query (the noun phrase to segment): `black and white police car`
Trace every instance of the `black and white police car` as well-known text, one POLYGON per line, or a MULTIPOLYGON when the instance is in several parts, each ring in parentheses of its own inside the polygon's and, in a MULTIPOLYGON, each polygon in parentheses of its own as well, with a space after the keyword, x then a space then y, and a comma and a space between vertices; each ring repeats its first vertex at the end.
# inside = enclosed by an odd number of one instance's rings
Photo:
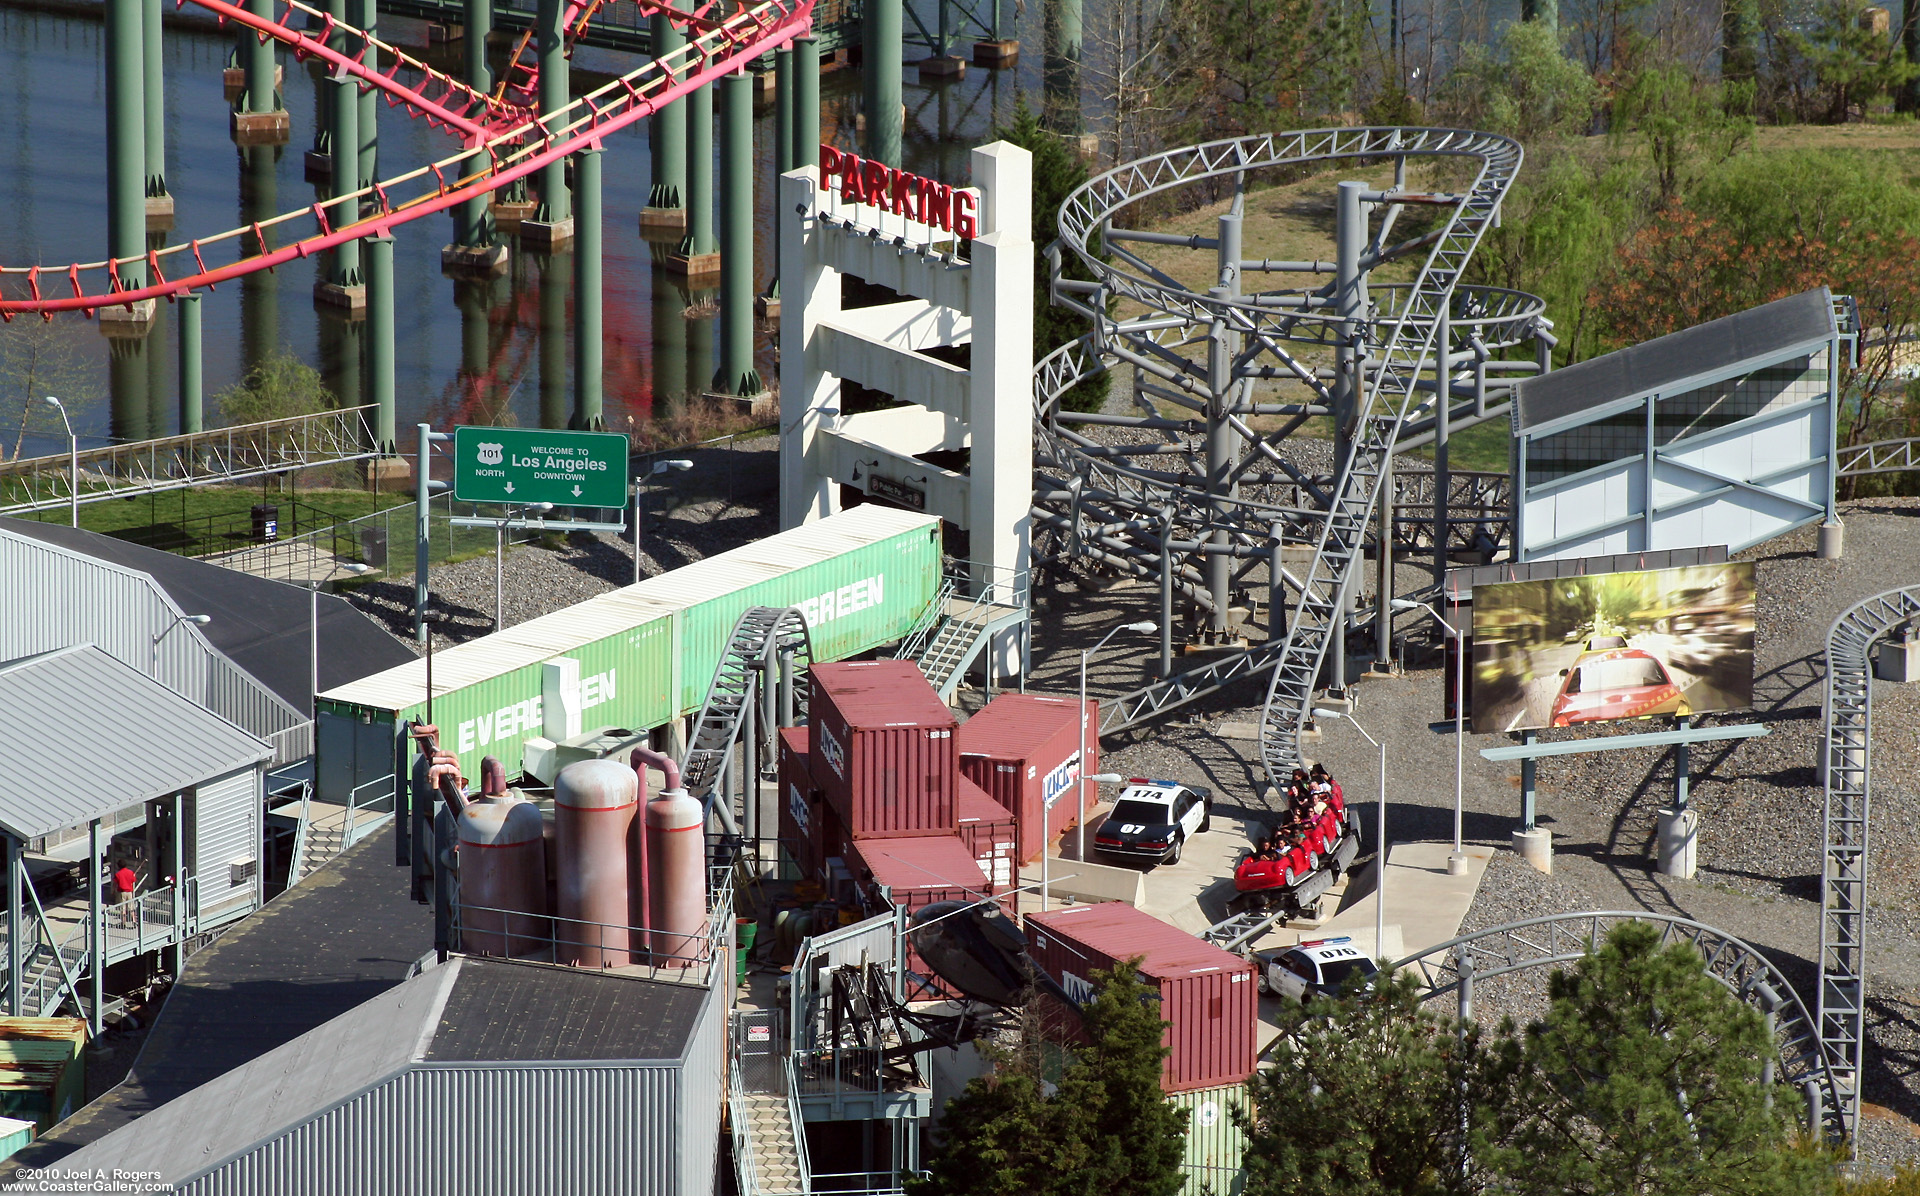
POLYGON ((1368 986, 1378 969, 1374 961, 1352 946, 1350 935, 1334 938, 1305 941, 1285 951, 1256 953, 1260 991, 1303 1003, 1315 995, 1339 996, 1351 976, 1362 977, 1368 986))
POLYGON ((1210 830, 1211 790, 1167 780, 1131 778, 1117 797, 1115 806, 1095 832, 1095 848, 1100 852, 1151 859, 1155 862, 1178 863, 1188 837, 1210 830))

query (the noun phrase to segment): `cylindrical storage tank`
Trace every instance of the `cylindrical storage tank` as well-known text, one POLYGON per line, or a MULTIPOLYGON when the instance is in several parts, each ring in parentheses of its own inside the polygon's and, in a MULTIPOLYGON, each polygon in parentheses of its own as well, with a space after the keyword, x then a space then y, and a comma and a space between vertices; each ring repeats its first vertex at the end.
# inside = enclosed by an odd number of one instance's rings
POLYGON ((471 799, 458 821, 460 876, 461 948, 465 953, 526 957, 548 953, 544 820, 537 806, 513 794, 495 797, 481 796, 471 799))
POLYGON ((669 790, 648 803, 646 814, 650 919, 648 923, 655 965, 686 967, 698 961, 707 931, 707 903, 705 887, 704 807, 681 789, 669 790))
POLYGON ((557 876, 556 895, 555 962, 590 967, 619 967, 629 963, 630 932, 628 839, 637 810, 637 780, 633 770, 611 759, 577 761, 563 768, 556 778, 554 799, 557 876))
POLYGON ((1071 994, 1084 1001, 1093 995, 1092 972, 1132 957, 1140 956, 1139 974, 1159 991, 1161 1020, 1168 1023, 1162 1042, 1171 1051, 1164 1064, 1161 1088, 1169 1094, 1243 1083, 1254 1073, 1257 1053, 1258 996, 1253 964, 1123 902, 1105 902, 1028 915, 1026 925, 1031 958, 1071 994))

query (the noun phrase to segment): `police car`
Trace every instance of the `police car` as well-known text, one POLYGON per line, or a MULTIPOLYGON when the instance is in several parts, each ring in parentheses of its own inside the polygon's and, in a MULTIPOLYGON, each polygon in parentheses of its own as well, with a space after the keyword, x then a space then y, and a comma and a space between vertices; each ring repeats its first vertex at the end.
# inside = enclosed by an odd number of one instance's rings
POLYGON ((1187 838, 1210 830, 1210 790, 1169 780, 1132 778, 1118 796, 1114 808, 1095 832, 1095 848, 1102 853, 1147 858, 1155 862, 1178 863, 1187 838))
POLYGON ((1260 992, 1278 995, 1302 1003, 1316 995, 1339 996, 1350 977, 1359 976, 1367 986, 1377 971, 1375 963, 1363 952, 1353 947, 1349 935, 1335 938, 1305 941, 1285 951, 1258 954, 1260 992))

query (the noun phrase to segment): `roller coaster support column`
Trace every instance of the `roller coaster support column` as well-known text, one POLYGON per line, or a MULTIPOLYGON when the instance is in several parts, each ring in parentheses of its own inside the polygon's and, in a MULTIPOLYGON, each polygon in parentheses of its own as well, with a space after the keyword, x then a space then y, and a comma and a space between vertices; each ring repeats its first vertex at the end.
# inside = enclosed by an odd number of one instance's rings
MULTIPOLYGON (((794 168, 795 114, 794 68, 795 52, 791 44, 775 50, 776 104, 775 127, 775 191, 779 176, 794 168)), ((771 276, 758 304, 758 312, 764 318, 778 318, 780 242, 782 222, 777 216, 772 223, 773 252, 771 276)))
MULTIPOLYGON (((640 216, 641 231, 684 232, 687 226, 686 208, 687 160, 687 108, 681 100, 667 105, 651 117, 649 132, 651 150, 652 182, 647 203, 640 216)), ((657 60, 686 45, 685 34, 666 17, 657 14, 650 17, 650 41, 657 60)))
POLYGON ((820 59, 818 38, 806 35, 794 41, 795 111, 792 133, 792 167, 819 166, 819 151, 821 120, 820 87, 820 59))
MULTIPOLYGON (((368 87, 360 91, 358 110, 357 178, 355 182, 355 189, 369 186, 378 180, 378 123, 379 99, 374 88, 368 87)), ((376 0, 351 0, 349 10, 355 24, 370 39, 377 37, 378 6, 376 0)), ((370 65, 379 66, 377 51, 368 57, 370 65)))
MULTIPOLYGON (((252 30, 242 27, 238 30, 239 58, 244 71, 244 90, 230 116, 230 134, 237 144, 243 146, 284 144, 290 138, 290 116, 280 104, 274 39, 260 39, 252 30)), ((275 16, 275 0, 247 0, 248 12, 257 17, 270 20, 275 16)))
POLYGON ((1443 584, 1448 563, 1450 467, 1450 389, 1451 367, 1450 341, 1451 301, 1451 296, 1437 313, 1434 348, 1436 390, 1432 530, 1434 547, 1433 572, 1436 585, 1443 584))
MULTIPOLYGON (((1233 522, 1237 489, 1231 477, 1241 455, 1239 437, 1230 420, 1243 387, 1231 368, 1237 354, 1239 337, 1218 319, 1209 330, 1207 434, 1210 513, 1217 522, 1208 540, 1212 550, 1205 555, 1208 590, 1212 603, 1205 643, 1211 647, 1229 646, 1238 639, 1231 623, 1233 557, 1227 527, 1233 522)), ((1239 296, 1244 188, 1238 185, 1233 206, 1218 219, 1218 283, 1211 292, 1222 299, 1239 296)))
POLYGON ((687 106, 686 232, 676 252, 667 258, 668 268, 694 279, 704 280, 709 286, 721 267, 719 247, 715 234, 714 207, 714 87, 710 84, 697 89, 683 101, 687 106))
POLYGON ((576 398, 570 427, 583 430, 603 429, 602 253, 602 149, 597 145, 572 155, 575 191, 573 268, 575 293, 574 312, 574 366, 576 398))
MULTIPOLYGON (((121 290, 147 286, 146 251, 144 72, 144 0, 108 0, 106 7, 106 39, 109 254, 116 259, 129 259, 116 267, 121 290)), ((100 310, 102 329, 110 334, 143 335, 155 315, 152 299, 100 310)))
MULTIPOLYGON (((565 0, 540 0, 536 21, 535 40, 538 56, 538 99, 541 113, 556 113, 570 103, 570 69, 565 50, 563 24, 565 0)), ((566 186, 564 160, 557 159, 541 169, 539 205, 535 220, 522 222, 520 236, 530 244, 552 248, 569 242, 575 234, 570 201, 566 186)))
POLYGON ((178 348, 179 430, 182 435, 203 431, 203 376, 201 295, 197 292, 179 296, 177 300, 178 314, 178 348))
POLYGON ((737 71, 721 80, 722 246, 720 360, 712 385, 716 391, 745 398, 762 396, 766 389, 754 366, 754 231, 753 226, 754 162, 752 133, 753 83, 745 71, 737 71))
POLYGON ((165 177, 165 108, 162 31, 162 0, 142 0, 143 51, 144 175, 145 219, 149 228, 156 230, 172 228, 175 202, 167 189, 165 177))
POLYGON ((366 239, 369 338, 365 349, 369 397, 374 407, 373 446, 382 453, 391 454, 397 452, 395 368, 395 354, 397 309, 393 259, 395 239, 389 234, 366 239))
MULTIPOLYGON (((328 206, 328 216, 334 227, 342 227, 359 219, 359 200, 339 198, 358 191, 360 131, 358 82, 352 76, 328 77, 322 85, 326 95, 330 143, 329 193, 336 201, 328 206)), ((332 250, 326 275, 314 285, 315 302, 341 309, 354 318, 364 315, 366 298, 358 241, 347 241, 332 250)), ((349 21, 354 14, 347 0, 334 0, 329 9, 338 20, 349 21)), ((361 48, 358 38, 348 38, 339 46, 343 53, 354 54, 361 48)), ((360 0, 350 0, 356 7, 360 0)))
MULTIPOLYGON (((1336 213, 1336 257, 1335 302, 1343 318, 1337 329, 1332 411, 1335 428, 1334 474, 1338 479, 1350 467, 1357 416, 1364 384, 1359 363, 1363 357, 1364 277, 1360 264, 1368 233, 1363 196, 1368 186, 1361 182, 1340 182, 1337 188, 1336 213)), ((1343 699, 1346 692, 1346 663, 1345 636, 1353 593, 1350 574, 1348 584, 1342 586, 1336 604, 1333 635, 1328 648, 1328 695, 1343 699)))
POLYGON ((567 330, 566 326, 567 286, 562 259, 551 254, 539 257, 539 344, 538 355, 540 427, 554 429, 567 427, 567 330))
POLYGON ((1394 594, 1393 531, 1395 517, 1393 457, 1389 454, 1382 463, 1378 508, 1378 528, 1376 544, 1375 645, 1372 671, 1377 674, 1392 674, 1391 650, 1391 604, 1394 594))
POLYGON ((863 107, 866 124, 865 143, 868 158, 897 168, 902 165, 903 131, 903 0, 866 0, 863 60, 863 107))
MULTIPOLYGON (((489 194, 464 201, 453 209, 454 236, 452 243, 442 248, 442 272, 457 274, 487 274, 505 270, 509 261, 507 246, 494 244, 495 227, 489 194)), ((464 71, 466 82, 477 90, 491 91, 493 82, 487 54, 487 38, 492 26, 492 0, 465 0, 464 71)), ((474 174, 486 168, 486 154, 477 152, 463 160, 461 174, 474 174)), ((371 0, 359 0, 371 6, 371 0)))

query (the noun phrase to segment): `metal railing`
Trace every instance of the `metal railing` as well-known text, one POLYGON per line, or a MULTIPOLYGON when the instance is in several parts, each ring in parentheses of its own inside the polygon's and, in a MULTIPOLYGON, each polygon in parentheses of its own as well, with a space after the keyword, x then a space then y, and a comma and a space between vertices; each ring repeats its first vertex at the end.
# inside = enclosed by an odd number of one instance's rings
MULTIPOLYGON (((358 576, 377 571, 410 574, 414 569, 417 503, 409 501, 270 543, 204 558, 213 563, 259 576, 304 582, 329 580, 340 574, 358 576)), ((456 515, 475 516, 482 509, 474 503, 455 504, 450 495, 442 494, 429 498, 429 563, 440 564, 455 556, 470 556, 493 549, 496 543, 493 529, 456 526, 450 522, 456 515)), ((529 543, 541 534, 538 530, 515 527, 506 530, 508 544, 529 543)))
POLYGON ((729 1122, 732 1136, 735 1165, 741 1196, 760 1196, 763 1190, 759 1178, 750 1117, 747 1113, 744 1074, 745 1069, 743 1048, 746 1013, 736 1012, 732 1016, 733 1025, 732 1058, 728 1073, 729 1122))
POLYGON ((790 1123, 793 1127, 794 1148, 803 1192, 813 1192, 815 1188, 815 1179, 810 1166, 810 1156, 804 1131, 805 1121, 801 1108, 795 1078, 794 1061, 790 1052, 784 1052, 782 1060, 783 1081, 790 1123))
POLYGON ((357 822, 357 815, 362 812, 371 812, 385 816, 394 813, 396 797, 395 774, 390 774, 354 787, 350 792, 346 810, 340 850, 344 851, 384 824, 385 817, 368 820, 363 826, 357 822))
POLYGON ((803 1096, 855 1094, 880 1095, 887 1091, 884 1052, 881 1048, 857 1047, 843 1047, 794 1052, 791 1057, 796 1093, 803 1096))
POLYGON ((935 598, 922 614, 894 654, 894 659, 917 660, 936 628, 944 621, 949 600, 956 594, 958 584, 950 575, 943 578, 935 598))
POLYGON ((81 451, 77 456, 78 474, 75 478, 73 455, 65 453, 0 463, 0 514, 14 515, 68 505, 77 489, 82 504, 143 493, 182 488, 374 457, 368 421, 375 407, 368 405, 145 441, 134 441, 81 451))
POLYGON ((847 1196, 901 1196, 904 1192, 904 1181, 922 1173, 906 1173, 891 1171, 851 1171, 823 1173, 813 1176, 815 1187, 809 1190, 824 1193, 843 1193, 847 1196))

